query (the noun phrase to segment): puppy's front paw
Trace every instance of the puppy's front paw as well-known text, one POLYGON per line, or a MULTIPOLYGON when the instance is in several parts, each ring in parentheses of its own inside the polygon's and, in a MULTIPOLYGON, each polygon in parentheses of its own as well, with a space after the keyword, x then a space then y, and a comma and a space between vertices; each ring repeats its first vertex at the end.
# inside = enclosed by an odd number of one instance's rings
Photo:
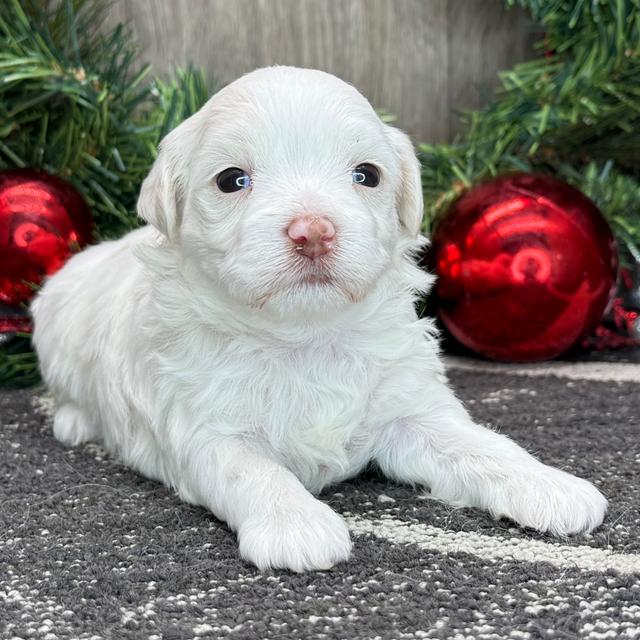
POLYGON ((525 472, 520 471, 510 482, 503 494, 503 499, 490 510, 495 517, 506 516, 522 525, 559 536, 564 536, 591 531, 601 524, 607 509, 607 500, 591 483, 562 471, 541 464, 539 468, 530 469, 525 472))
POLYGON ((254 564, 260 569, 277 568, 289 569, 296 572, 311 570, 325 570, 349 558, 352 545, 347 525, 341 517, 325 504, 314 498, 302 504, 282 505, 268 513, 250 519, 242 524, 238 530, 240 556, 254 564))

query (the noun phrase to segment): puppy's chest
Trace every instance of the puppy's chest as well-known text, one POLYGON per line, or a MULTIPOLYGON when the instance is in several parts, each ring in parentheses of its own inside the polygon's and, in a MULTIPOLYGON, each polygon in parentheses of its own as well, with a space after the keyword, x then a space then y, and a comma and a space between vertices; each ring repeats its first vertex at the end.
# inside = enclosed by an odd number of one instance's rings
POLYGON ((337 456, 347 459, 364 445, 364 434, 367 430, 371 397, 381 377, 381 370, 367 354, 330 343, 323 343, 296 348, 253 346, 245 344, 230 344, 218 349, 210 360, 207 398, 207 410, 231 421, 232 428, 250 432, 264 439, 278 452, 303 458, 329 458, 337 456))

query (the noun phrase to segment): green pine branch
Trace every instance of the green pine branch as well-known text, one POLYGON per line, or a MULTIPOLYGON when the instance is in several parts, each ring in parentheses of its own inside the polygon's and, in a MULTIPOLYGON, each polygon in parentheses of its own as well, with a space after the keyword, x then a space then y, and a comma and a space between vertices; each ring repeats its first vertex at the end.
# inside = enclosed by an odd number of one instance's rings
POLYGON ((607 217, 619 239, 640 245, 640 0, 507 0, 507 4, 524 6, 546 29, 540 56, 501 74, 501 87, 491 102, 481 110, 464 114, 465 134, 451 145, 421 145, 424 187, 427 204, 425 227, 429 227, 461 191, 478 181, 508 171, 541 171, 558 175, 592 197, 607 217))
POLYGON ((174 126, 201 106, 210 94, 201 73, 191 70, 179 72, 174 83, 144 83, 149 67, 137 68, 137 49, 121 24, 106 35, 97 30, 104 20, 108 4, 99 0, 65 0, 58 2, 6 0, 0 11, 0 170, 12 167, 38 167, 66 178, 84 195, 93 212, 97 239, 118 237, 138 224, 135 207, 140 184, 154 159, 159 139, 174 126))
MULTIPOLYGON (((106 0, 5 0, 0 5, 0 170, 21 167, 36 167, 65 178, 82 193, 93 213, 96 239, 116 238, 139 224, 135 208, 141 182, 148 172, 155 157, 160 139, 177 124, 200 108, 211 93, 202 73, 193 69, 179 70, 171 82, 146 81, 149 66, 139 67, 137 47, 121 24, 106 34, 101 32, 108 7, 106 0)), ((37 364, 27 337, 21 336, 0 345, 0 385, 24 386, 38 381, 37 364)))
POLYGON ((4 343, 0 343, 0 387, 15 388, 31 387, 40 381, 37 358, 31 347, 30 335, 19 334, 4 343))

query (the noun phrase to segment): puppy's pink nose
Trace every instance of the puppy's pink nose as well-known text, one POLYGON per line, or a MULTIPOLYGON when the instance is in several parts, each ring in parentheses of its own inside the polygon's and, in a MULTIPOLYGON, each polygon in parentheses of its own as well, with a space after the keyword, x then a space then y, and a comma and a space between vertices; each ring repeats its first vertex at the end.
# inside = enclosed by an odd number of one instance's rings
POLYGON ((331 221, 324 217, 319 217, 308 215, 303 215, 292 220, 287 229, 287 234, 290 239, 296 246, 296 251, 312 259, 329 253, 333 248, 336 234, 335 229, 331 221))

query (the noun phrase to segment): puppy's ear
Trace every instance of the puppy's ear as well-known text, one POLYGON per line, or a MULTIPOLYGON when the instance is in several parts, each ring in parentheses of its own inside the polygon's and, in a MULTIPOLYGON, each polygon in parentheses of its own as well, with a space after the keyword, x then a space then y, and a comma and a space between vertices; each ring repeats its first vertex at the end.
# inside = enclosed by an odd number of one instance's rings
POLYGON ((167 237, 172 240, 176 237, 182 215, 184 195, 184 184, 177 155, 175 151, 175 135, 178 130, 174 130, 160 144, 159 152, 149 174, 143 182, 137 204, 137 212, 140 217, 155 227, 167 237))
POLYGON ((401 224, 412 237, 417 237, 420 232, 424 211, 422 186, 421 181, 421 168, 410 139, 405 133, 391 126, 387 126, 386 131, 392 146, 399 160, 401 169, 401 178, 396 197, 396 205, 401 224))

